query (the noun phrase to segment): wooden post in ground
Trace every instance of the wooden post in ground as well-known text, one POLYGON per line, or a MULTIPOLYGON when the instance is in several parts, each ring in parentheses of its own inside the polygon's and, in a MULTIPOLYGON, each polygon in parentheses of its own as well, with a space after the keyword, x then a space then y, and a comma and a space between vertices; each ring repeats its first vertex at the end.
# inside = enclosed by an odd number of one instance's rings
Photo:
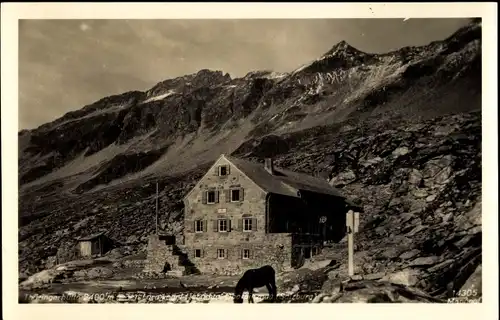
POLYGON ((354 273, 354 233, 358 232, 359 222, 359 213, 349 210, 346 215, 346 223, 348 235, 348 275, 353 277, 354 273))
POLYGON ((354 234, 351 227, 349 227, 348 242, 348 274, 349 276, 353 276, 354 274, 354 261, 353 257, 354 253, 354 234))

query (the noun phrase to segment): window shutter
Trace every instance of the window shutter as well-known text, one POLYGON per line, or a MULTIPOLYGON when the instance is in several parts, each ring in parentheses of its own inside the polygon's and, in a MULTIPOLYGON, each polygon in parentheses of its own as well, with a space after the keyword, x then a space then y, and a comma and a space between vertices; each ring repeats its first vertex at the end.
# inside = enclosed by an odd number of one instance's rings
POLYGON ((202 202, 203 204, 207 204, 207 198, 208 192, 206 191, 202 191, 202 202))
POLYGON ((219 254, 218 256, 219 252, 219 249, 215 249, 215 257, 216 259, 219 258, 219 254))
POLYGON ((252 220, 252 231, 257 231, 257 220, 258 219, 254 218, 252 220))
POLYGON ((242 247, 240 250, 240 259, 243 259, 244 250, 242 247))
POLYGON ((243 231, 243 219, 238 219, 238 231, 243 231))
POLYGON ((215 203, 219 203, 219 191, 215 191, 215 203))
POLYGON ((196 232, 197 231, 196 227, 197 221, 195 221, 197 220, 193 221, 193 232, 196 232))
POLYGON ((227 166, 227 175, 231 174, 230 173, 230 167, 232 166, 228 165, 227 166))
POLYGON ((224 249, 225 251, 225 259, 228 259, 228 255, 229 251, 228 249, 224 249))
POLYGON ((192 221, 186 221, 185 227, 186 229, 185 231, 189 233, 189 232, 193 232, 193 225, 192 221))
POLYGON ((230 202, 231 200, 231 190, 229 189, 225 190, 224 190, 226 202, 230 202))
POLYGON ((213 220, 213 230, 214 232, 218 232, 218 220, 213 220))
POLYGON ((249 249, 249 259, 252 259, 253 257, 253 250, 249 249))
POLYGON ((219 166, 215 166, 214 169, 214 175, 217 176, 219 175, 219 166))
POLYGON ((230 232, 231 230, 231 220, 229 219, 225 220, 227 221, 227 231, 230 232))
POLYGON ((208 222, 209 221, 205 220, 201 223, 203 223, 203 232, 207 232, 207 226, 208 222))
POLYGON ((242 188, 240 188, 240 201, 243 201, 244 199, 244 189, 242 188))

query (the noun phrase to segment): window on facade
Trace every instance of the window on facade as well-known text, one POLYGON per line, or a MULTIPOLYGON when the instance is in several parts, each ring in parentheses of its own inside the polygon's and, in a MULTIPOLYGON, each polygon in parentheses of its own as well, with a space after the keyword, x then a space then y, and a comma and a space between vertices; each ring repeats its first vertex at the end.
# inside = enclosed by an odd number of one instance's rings
POLYGON ((243 256, 242 254, 243 259, 250 259, 250 250, 248 249, 244 249, 243 252, 243 256))
POLYGON ((207 202, 208 204, 212 204, 216 202, 216 192, 214 191, 207 191, 207 202))
POLYGON ((218 249, 217 252, 217 257, 220 259, 224 259, 226 257, 225 250, 226 249, 218 249))
POLYGON ((240 201, 240 190, 238 189, 233 189, 235 190, 231 190, 231 200, 232 202, 236 202, 240 201))
POLYGON ((218 231, 220 232, 224 232, 228 231, 228 225, 227 220, 218 220, 218 231))
POLYGON ((201 249, 195 249, 195 258, 201 258, 201 249))
POLYGON ((220 166, 219 169, 219 174, 220 176, 224 176, 228 175, 228 170, 227 166, 220 166))
POLYGON ((204 230, 203 220, 197 220, 195 223, 195 232, 203 232, 204 230))
POLYGON ((250 218, 244 218, 243 221, 243 231, 252 231, 252 219, 250 218))

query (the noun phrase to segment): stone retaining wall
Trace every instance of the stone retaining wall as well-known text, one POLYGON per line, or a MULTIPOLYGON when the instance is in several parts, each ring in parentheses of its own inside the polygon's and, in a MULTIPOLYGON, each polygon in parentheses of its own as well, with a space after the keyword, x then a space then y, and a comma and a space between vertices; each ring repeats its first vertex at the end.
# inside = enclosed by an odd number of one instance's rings
POLYGON ((157 273, 163 271, 166 263, 170 264, 171 271, 183 271, 183 267, 179 265, 179 256, 173 254, 173 249, 174 249, 172 245, 168 245, 163 241, 159 239, 158 235, 151 235, 148 240, 147 257, 144 268, 144 272, 149 273, 157 273))
POLYGON ((290 269, 291 265, 291 253, 292 242, 289 234, 267 234, 259 242, 248 242, 232 243, 214 242, 208 241, 204 243, 199 243, 196 248, 190 247, 186 249, 189 259, 201 273, 228 275, 238 275, 251 268, 257 268, 266 265, 271 265, 278 272, 290 269), (217 249, 226 249, 226 257, 222 259, 217 257, 217 249), (243 249, 250 249, 250 257, 243 259, 242 252, 243 249), (194 252, 195 248, 201 250, 201 257, 195 257, 194 252))

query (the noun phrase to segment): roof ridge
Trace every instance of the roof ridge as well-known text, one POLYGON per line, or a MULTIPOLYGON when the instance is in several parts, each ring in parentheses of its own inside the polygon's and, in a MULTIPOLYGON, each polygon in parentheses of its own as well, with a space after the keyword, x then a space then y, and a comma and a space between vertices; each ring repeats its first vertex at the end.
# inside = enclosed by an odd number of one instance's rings
POLYGON ((232 156, 225 157, 236 166, 255 183, 268 192, 297 197, 296 191, 303 190, 321 194, 326 194, 339 197, 344 197, 340 191, 329 184, 327 180, 302 172, 295 171, 278 166, 274 166, 274 170, 280 174, 270 174, 265 168, 264 164, 232 156))

